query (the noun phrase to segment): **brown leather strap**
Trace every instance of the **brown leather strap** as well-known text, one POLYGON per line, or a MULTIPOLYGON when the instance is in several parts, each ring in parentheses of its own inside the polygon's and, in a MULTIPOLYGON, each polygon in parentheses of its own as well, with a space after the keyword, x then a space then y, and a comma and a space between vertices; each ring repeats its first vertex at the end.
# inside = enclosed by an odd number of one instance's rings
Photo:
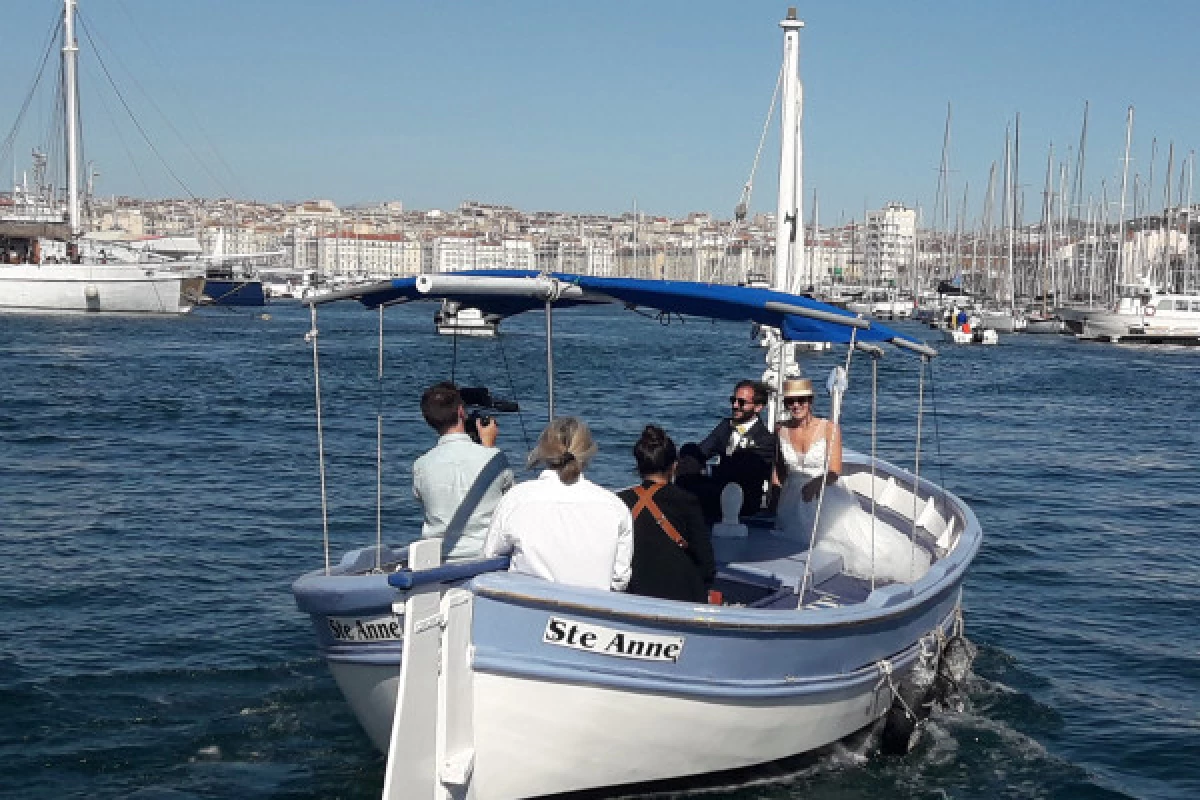
POLYGON ((688 542, 665 516, 653 499, 653 495, 666 484, 656 484, 648 489, 639 485, 632 487, 638 499, 630 514, 635 520, 643 510, 648 510, 661 528, 675 544, 684 549, 688 548, 688 542))

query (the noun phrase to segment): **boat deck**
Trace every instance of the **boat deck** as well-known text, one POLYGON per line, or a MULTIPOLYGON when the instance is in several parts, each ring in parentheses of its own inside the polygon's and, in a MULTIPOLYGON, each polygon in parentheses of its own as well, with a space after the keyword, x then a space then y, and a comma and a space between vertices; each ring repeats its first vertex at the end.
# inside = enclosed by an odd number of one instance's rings
MULTIPOLYGON (((840 607, 864 602, 874 588, 889 585, 891 581, 872 581, 844 574, 840 556, 818 551, 813 557, 807 582, 804 578, 810 555, 804 543, 780 537, 770 531, 771 519, 750 519, 750 534, 746 539, 733 541, 714 538, 719 567, 715 588, 722 592, 725 603, 762 609, 785 610, 840 607), (804 588, 803 602, 799 594, 802 584, 804 588)), ((936 560, 938 554, 935 540, 929 531, 918 528, 914 540, 936 560)), ((876 512, 880 519, 897 527, 903 517, 890 509, 877 507, 876 512)))

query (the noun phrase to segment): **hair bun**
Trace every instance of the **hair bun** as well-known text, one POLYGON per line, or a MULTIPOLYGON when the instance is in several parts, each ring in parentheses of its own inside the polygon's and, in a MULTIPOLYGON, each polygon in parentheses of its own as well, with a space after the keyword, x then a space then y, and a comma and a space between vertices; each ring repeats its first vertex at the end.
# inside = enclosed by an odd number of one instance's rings
POLYGON ((665 430, 658 426, 651 424, 645 426, 641 436, 642 440, 651 444, 659 444, 666 440, 667 436, 665 430))

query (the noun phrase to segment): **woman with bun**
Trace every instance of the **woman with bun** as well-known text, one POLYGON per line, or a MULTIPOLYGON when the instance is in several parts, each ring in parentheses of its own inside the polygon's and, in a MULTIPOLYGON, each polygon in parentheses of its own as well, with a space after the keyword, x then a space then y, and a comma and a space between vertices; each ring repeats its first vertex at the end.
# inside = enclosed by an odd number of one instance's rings
POLYGON ((528 460, 528 467, 545 466, 538 479, 517 484, 504 495, 494 511, 484 545, 484 557, 512 554, 510 570, 580 587, 621 591, 629 584, 633 548, 633 527, 629 510, 614 493, 589 481, 583 473, 597 449, 586 423, 572 416, 554 419, 542 433, 528 460))
POLYGON ((709 529, 698 500, 694 495, 672 483, 678 461, 675 445, 662 428, 648 424, 632 449, 642 483, 617 494, 632 511, 634 538, 632 574, 628 587, 628 593, 705 604, 715 575, 715 565, 709 529))

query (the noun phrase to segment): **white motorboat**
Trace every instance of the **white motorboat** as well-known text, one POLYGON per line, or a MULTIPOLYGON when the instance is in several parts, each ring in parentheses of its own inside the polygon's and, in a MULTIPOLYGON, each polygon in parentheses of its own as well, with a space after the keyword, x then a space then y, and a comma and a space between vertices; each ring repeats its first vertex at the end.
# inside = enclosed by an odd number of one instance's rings
POLYGON ((1175 338, 1200 337, 1200 294, 1181 294, 1164 292, 1152 287, 1146 287, 1137 293, 1123 296, 1112 310, 1087 314, 1082 323, 1082 335, 1087 338, 1117 338, 1133 336, 1175 338))
MULTIPOLYGON (((188 312, 202 298, 205 280, 203 267, 193 263, 127 262, 118 258, 112 245, 93 242, 81 237, 78 167, 77 94, 77 45, 74 34, 75 0, 64 0, 62 28, 63 123, 67 180, 65 208, 50 195, 48 203, 41 185, 33 194, 43 202, 14 205, 0 220, 0 312, 175 314, 188 312)), ((13 191, 20 199, 27 195, 13 191)))
MULTIPOLYGON (((979 524, 965 503, 923 477, 867 455, 847 454, 841 480, 862 506, 910 535, 932 559, 932 566, 912 583, 888 583, 846 574, 841 559, 779 534, 780 520, 753 517, 737 538, 715 539, 719 569, 717 585, 730 604, 708 606, 568 586, 506 571, 506 558, 440 563, 440 542, 426 539, 405 547, 383 543, 382 521, 376 542, 299 578, 292 587, 299 608, 311 617, 321 653, 372 743, 387 755, 385 798, 521 798, 737 770, 814 750, 899 713, 897 695, 921 696, 920 675, 931 675, 940 647, 958 626, 962 582, 982 540, 979 524)), ((535 309, 606 300, 633 309, 756 322, 776 330, 783 341, 828 341, 851 346, 847 354, 868 352, 875 364, 882 341, 922 353, 921 370, 933 351, 877 324, 800 296, 741 287, 527 272, 420 276, 337 293, 313 304, 314 365, 319 365, 317 311, 326 302, 353 297, 372 309, 413 300, 494 297, 535 309)), ((547 313, 549 396, 553 415, 552 317, 547 313)))
POLYGON ((486 314, 478 308, 466 307, 456 302, 447 300, 434 315, 435 328, 440 335, 460 335, 486 337, 492 337, 496 335, 502 316, 498 314, 486 314))

